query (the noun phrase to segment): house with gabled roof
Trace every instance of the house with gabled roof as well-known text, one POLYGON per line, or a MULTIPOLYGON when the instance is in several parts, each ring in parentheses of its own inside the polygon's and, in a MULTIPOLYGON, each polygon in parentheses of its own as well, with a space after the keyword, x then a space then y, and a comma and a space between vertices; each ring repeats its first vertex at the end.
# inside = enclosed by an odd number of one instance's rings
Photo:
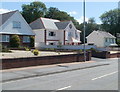
POLYGON ((20 39, 21 43, 20 41, 21 46, 29 46, 30 44, 30 38, 31 36, 35 36, 35 33, 34 33, 29 25, 25 20, 21 14, 18 10, 14 11, 11 11, 6 13, 0 14, 0 43, 2 43, 2 45, 9 46, 10 46, 10 39, 12 36, 13 35, 18 35, 20 39))
POLYGON ((96 30, 98 31, 94 31, 91 33, 86 37, 87 39, 87 43, 89 44, 93 44, 97 46, 98 47, 106 47, 113 46, 117 46, 116 41, 115 39, 117 38, 108 32, 102 31, 96 30))
POLYGON ((36 34, 35 39, 35 43, 37 44, 44 43, 46 45, 58 45, 60 43, 63 45, 79 45, 81 41, 80 40, 80 35, 81 31, 76 29, 76 28, 72 22, 73 21, 61 21, 53 19, 43 18, 38 18, 38 19, 29 24, 32 29, 36 34))

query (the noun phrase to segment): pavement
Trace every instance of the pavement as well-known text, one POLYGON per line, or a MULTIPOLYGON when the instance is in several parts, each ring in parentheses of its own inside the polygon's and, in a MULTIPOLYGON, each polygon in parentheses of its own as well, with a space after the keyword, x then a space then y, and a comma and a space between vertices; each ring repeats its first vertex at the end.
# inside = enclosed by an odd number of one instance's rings
MULTIPOLYGON (((63 90, 80 90, 80 92, 82 92, 83 89, 84 91, 85 92, 89 92, 87 91, 91 90, 91 92, 94 92, 94 90, 106 90, 105 92, 108 90, 109 92, 114 92, 113 90, 118 90, 118 59, 102 59, 92 58, 92 60, 96 60, 96 62, 94 61, 81 62, 62 64, 46 66, 42 66, 25 68, 14 69, 8 70, 4 70, 3 73, 3 77, 4 81, 5 79, 9 80, 7 81, 2 82, 2 90, 25 90, 24 92, 27 90, 39 90, 39 92, 45 92, 42 90, 47 90, 47 92, 55 92, 63 90), (19 78, 18 77, 22 79, 16 79, 14 78, 19 78), (27 77, 28 75, 28 78, 24 78, 25 76, 27 77), (14 80, 10 80, 11 77, 14 80), (32 76, 33 74, 33 77, 29 77, 32 76), (110 89, 111 91, 109 91, 110 89)), ((104 91, 99 91, 102 92, 104 91)), ((116 92, 118 91, 114 91, 116 92)))
POLYGON ((19 68, 10 69, 2 70, 0 71, 2 74, 2 80, 0 82, 14 81, 16 80, 28 78, 40 76, 50 75, 53 74, 66 72, 71 71, 79 70, 83 69, 96 67, 109 65, 109 63, 107 62, 101 62, 91 61, 88 61, 84 62, 78 62, 70 63, 56 64, 52 65, 36 66, 31 67, 19 68))

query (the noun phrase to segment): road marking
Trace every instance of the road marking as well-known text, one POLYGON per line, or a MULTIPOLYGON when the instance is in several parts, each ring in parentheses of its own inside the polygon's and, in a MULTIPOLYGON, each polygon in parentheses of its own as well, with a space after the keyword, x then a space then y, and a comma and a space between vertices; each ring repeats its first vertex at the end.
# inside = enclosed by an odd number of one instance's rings
POLYGON ((104 75, 102 76, 91 79, 94 80, 98 79, 111 75, 117 73, 119 71, 117 71, 107 74, 104 75))
POLYGON ((64 87, 56 90, 63 90, 71 87, 72 86, 68 86, 66 87, 64 87))
POLYGON ((57 92, 57 91, 66 89, 72 87, 70 86, 65 86, 67 87, 60 88, 53 91, 50 92, 57 92))

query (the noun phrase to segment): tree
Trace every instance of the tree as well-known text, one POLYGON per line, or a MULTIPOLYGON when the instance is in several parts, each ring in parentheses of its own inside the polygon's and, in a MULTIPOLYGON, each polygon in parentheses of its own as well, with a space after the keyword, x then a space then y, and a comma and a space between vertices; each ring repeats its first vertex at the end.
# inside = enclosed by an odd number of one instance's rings
MULTIPOLYGON (((85 33, 85 37, 89 35, 89 34, 95 30, 98 30, 99 29, 99 25, 97 24, 96 24, 94 16, 93 18, 89 18, 88 22, 84 23, 86 24, 85 33)), ((81 32, 82 30, 81 35, 80 38, 81 36, 81 40, 83 43, 83 37, 84 31, 83 33, 84 24, 82 23, 81 23, 79 29, 80 27, 81 32)))
POLYGON ((101 24, 102 30, 112 33, 110 34, 112 34, 116 36, 116 33, 120 33, 120 9, 113 9, 115 10, 111 10, 102 14, 100 17, 101 21, 102 21, 102 26, 101 24))
POLYGON ((40 17, 44 17, 44 16, 46 12, 46 7, 44 3, 38 1, 34 1, 36 2, 33 2, 27 5, 25 4, 22 5, 22 12, 21 13, 27 22, 30 23, 40 17))
POLYGON ((67 15, 67 12, 61 11, 57 8, 53 7, 50 7, 47 12, 45 16, 47 18, 58 19, 56 20, 67 21, 65 20, 70 21, 71 20, 74 24, 76 27, 77 28, 79 28, 79 23, 73 18, 75 17, 71 17, 68 13, 67 15))
POLYGON ((18 35, 12 35, 12 37, 10 39, 10 47, 19 47, 20 45, 20 39, 18 35))

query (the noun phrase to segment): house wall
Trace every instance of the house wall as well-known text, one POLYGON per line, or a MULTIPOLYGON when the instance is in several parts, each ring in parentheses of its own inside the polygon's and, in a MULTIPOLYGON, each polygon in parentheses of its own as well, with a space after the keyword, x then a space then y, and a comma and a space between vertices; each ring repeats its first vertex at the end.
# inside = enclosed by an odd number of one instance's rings
POLYGON ((104 40, 108 39, 107 40, 107 42, 105 40, 104 44, 105 47, 110 46, 112 44, 116 45, 115 44, 117 45, 115 41, 115 38, 108 38, 104 38, 104 40))
POLYGON ((35 47, 39 46, 39 42, 40 44, 41 42, 44 43, 45 41, 45 35, 44 37, 45 33, 45 29, 35 29, 37 30, 33 30, 35 34, 35 47))
POLYGON ((49 45, 49 43, 55 43, 56 46, 60 40, 60 43, 61 41, 63 45, 64 33, 64 31, 62 30, 49 30, 51 29, 48 30, 47 28, 46 33, 46 44, 49 45), (51 31, 56 33, 56 35, 54 36, 49 36, 49 32, 51 31))
POLYGON ((89 44, 90 43, 94 43, 94 45, 96 45, 98 47, 104 47, 104 37, 103 37, 98 33, 94 31, 94 32, 91 33, 87 38, 87 43, 89 44))
MULTIPOLYGON (((18 35, 20 39, 20 46, 21 46, 25 47, 23 46, 27 47, 25 46, 29 47, 30 46, 30 42, 28 43, 23 42, 23 36, 28 36, 26 35, 18 35)), ((10 46, 10 42, 0 42, 3 46, 11 47, 10 46)), ((14 35, 16 34, 9 34, 10 38, 14 35)), ((4 35, 6 34, 1 34, 4 35)), ((29 35, 29 37, 30 37, 30 36, 29 35)))
MULTIPOLYGON (((77 30, 72 22, 70 22, 68 26, 65 28, 66 34, 65 40, 71 41, 72 40, 68 38, 68 35, 70 31, 72 33, 72 37, 75 38, 75 30, 77 30), (70 23, 72 26, 72 28, 69 27, 70 23)), ((81 41, 80 40, 80 33, 78 31, 77 33, 79 37, 77 40, 81 41)))
POLYGON ((14 14, 1 26, 0 27, 0 34, 13 34, 26 35, 34 35, 33 31, 32 30, 25 20, 19 12, 18 11, 14 13, 16 14, 14 14), (21 28, 13 28, 13 21, 17 21, 21 22, 21 28))

